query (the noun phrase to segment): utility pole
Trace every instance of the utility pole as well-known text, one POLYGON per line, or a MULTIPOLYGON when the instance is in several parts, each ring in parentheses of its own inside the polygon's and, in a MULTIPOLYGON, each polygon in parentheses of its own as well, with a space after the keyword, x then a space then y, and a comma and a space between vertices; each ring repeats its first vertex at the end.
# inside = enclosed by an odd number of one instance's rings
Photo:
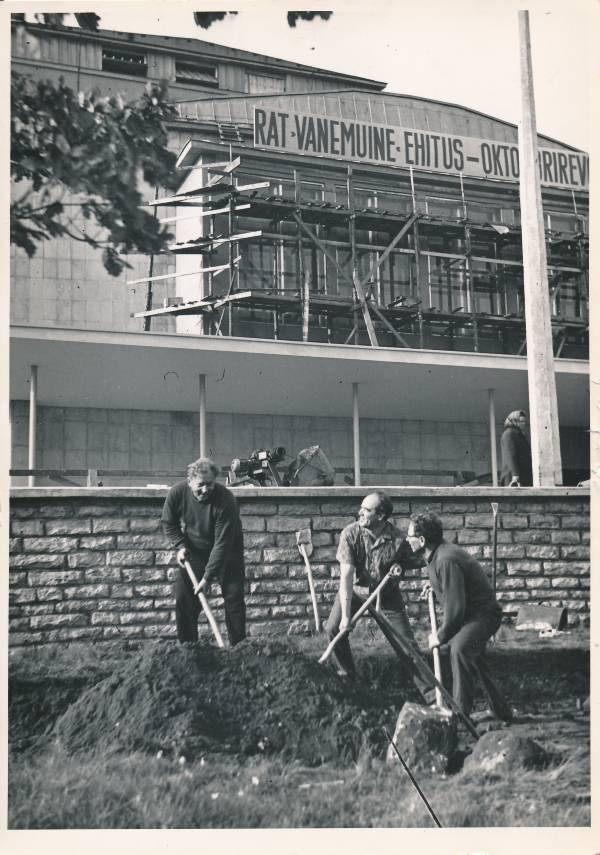
POLYGON ((562 485, 562 469, 560 449, 558 412, 553 350, 545 236, 538 162, 537 136, 530 39, 529 16, 528 11, 518 11, 521 91, 521 122, 519 131, 521 227, 522 236, 529 401, 529 413, 534 487, 562 485))

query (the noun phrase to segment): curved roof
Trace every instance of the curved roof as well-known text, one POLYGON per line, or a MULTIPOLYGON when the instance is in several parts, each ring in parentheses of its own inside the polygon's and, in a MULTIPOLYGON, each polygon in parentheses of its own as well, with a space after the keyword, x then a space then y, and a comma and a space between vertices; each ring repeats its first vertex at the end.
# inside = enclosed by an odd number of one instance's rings
MULTIPOLYGON (((356 89, 343 89, 316 93, 232 96, 228 98, 179 102, 178 106, 181 118, 208 121, 227 121, 238 124, 253 124, 253 106, 267 106, 273 109, 326 116, 331 118, 352 120, 499 141, 513 144, 518 142, 517 125, 464 106, 420 97, 387 92, 367 92, 356 89)), ((538 133, 540 144, 563 148, 573 152, 578 148, 538 133)))

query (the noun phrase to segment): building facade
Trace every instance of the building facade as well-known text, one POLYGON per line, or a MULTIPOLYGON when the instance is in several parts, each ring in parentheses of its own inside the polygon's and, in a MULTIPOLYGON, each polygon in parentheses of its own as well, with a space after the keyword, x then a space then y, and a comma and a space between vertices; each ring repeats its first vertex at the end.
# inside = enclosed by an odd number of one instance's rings
MULTIPOLYGON (((444 485, 492 479, 498 435, 506 412, 528 406, 516 126, 461 106, 383 92, 384 84, 192 40, 19 25, 13 31, 13 69, 38 77, 64 77, 72 87, 135 95, 148 80, 167 79, 179 115, 168 130, 182 176, 180 192, 156 206, 160 217, 173 223, 172 251, 155 259, 149 282, 149 258, 134 256, 126 276, 109 278, 94 250, 64 239, 44 243, 33 259, 12 250, 11 399, 13 466, 18 472, 31 464, 31 366, 37 366, 35 469, 52 470, 54 482, 81 483, 86 469, 97 471, 104 484, 172 483, 200 449, 200 423, 206 430, 205 449, 224 467, 255 449, 284 445, 291 454, 318 443, 336 468, 336 483, 444 485), (145 312, 150 288, 153 309, 145 312)), ((540 135, 540 172, 546 230, 556 374, 565 483, 576 483, 588 474, 588 160, 584 152, 540 135)))

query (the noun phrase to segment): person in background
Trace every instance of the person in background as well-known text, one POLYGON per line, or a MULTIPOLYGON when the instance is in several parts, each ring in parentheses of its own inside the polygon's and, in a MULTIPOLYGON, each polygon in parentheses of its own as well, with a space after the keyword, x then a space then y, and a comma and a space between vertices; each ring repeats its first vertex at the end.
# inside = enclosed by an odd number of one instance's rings
MULTIPOLYGON (((389 497, 380 490, 369 494, 362 500, 357 521, 346 526, 341 532, 336 556, 340 566, 340 587, 327 622, 326 630, 330 641, 335 638, 339 631, 348 627, 351 617, 390 569, 394 568, 400 576, 406 564, 413 565, 412 554, 403 532, 389 521, 394 508, 389 497)), ((413 634, 405 609, 398 578, 391 578, 381 592, 381 611, 397 635, 420 657, 421 653, 413 634)), ((338 642, 333 653, 339 676, 352 681, 355 677, 355 668, 348 636, 338 642)), ((428 704, 435 699, 434 683, 415 676, 414 683, 428 704)))
POLYGON ((508 415, 505 421, 504 428, 501 438, 501 453, 502 465, 500 482, 502 486, 532 486, 533 482, 531 450, 525 431, 527 424, 527 414, 521 410, 515 410, 508 415))
POLYGON ((423 594, 430 585, 443 609, 443 621, 436 632, 429 635, 429 649, 449 644, 453 684, 453 696, 466 715, 470 714, 474 701, 476 677, 480 680, 493 714, 498 718, 507 722, 512 719, 512 712, 489 670, 485 656, 486 642, 500 627, 502 613, 486 574, 477 560, 462 548, 444 541, 442 521, 433 512, 411 515, 407 538, 413 552, 426 558, 429 581, 425 586, 423 594))
POLYGON ((177 562, 180 567, 175 586, 177 636, 180 643, 198 641, 198 620, 200 605, 183 562, 188 561, 200 582, 199 589, 207 594, 212 583, 219 581, 225 607, 225 618, 229 639, 232 646, 244 639, 246 634, 244 589, 245 577, 243 535, 237 502, 232 492, 215 480, 219 469, 209 458, 199 458, 187 467, 187 479, 174 485, 168 492, 162 512, 161 523, 165 534, 173 548, 177 550, 177 562))

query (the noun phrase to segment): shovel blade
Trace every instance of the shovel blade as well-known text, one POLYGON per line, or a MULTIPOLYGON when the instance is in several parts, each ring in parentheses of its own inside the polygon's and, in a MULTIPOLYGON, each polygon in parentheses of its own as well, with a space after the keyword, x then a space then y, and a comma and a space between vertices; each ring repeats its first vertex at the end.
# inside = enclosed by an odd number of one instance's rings
POLYGON ((296 532, 296 540, 298 547, 303 546, 307 556, 308 557, 312 556, 313 548, 311 536, 311 530, 307 528, 296 532))

